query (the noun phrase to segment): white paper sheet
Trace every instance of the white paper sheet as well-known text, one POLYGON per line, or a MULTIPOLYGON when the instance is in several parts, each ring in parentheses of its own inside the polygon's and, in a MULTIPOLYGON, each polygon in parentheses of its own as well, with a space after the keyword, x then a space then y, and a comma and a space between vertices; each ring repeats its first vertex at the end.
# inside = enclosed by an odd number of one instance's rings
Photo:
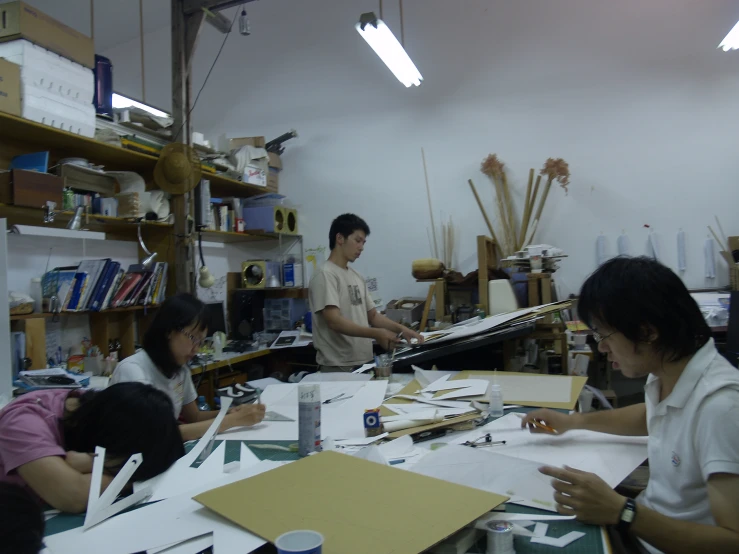
POLYGON ((400 416, 406 416, 410 415, 416 417, 420 414, 424 415, 435 412, 444 417, 451 417, 473 412, 476 409, 468 405, 466 408, 450 408, 436 407, 426 404, 385 404, 384 406, 395 413, 400 416))
MULTIPOLYGON (((53 554, 78 554, 82 552, 104 552, 108 554, 128 554, 181 543, 187 540, 213 532, 218 527, 206 518, 193 517, 193 520, 182 521, 183 517, 202 508, 192 497, 203 492, 247 478, 281 466, 280 462, 263 461, 237 473, 226 475, 205 485, 191 489, 187 486, 182 494, 111 518, 84 532, 81 527, 44 538, 46 544, 53 554)), ((263 545, 265 541, 245 531, 241 531, 241 543, 239 552, 248 553, 263 545)))
POLYGON ((458 389, 472 388, 484 386, 487 390, 488 382, 480 379, 461 379, 452 381, 448 380, 449 375, 435 381, 420 391, 421 392, 435 392, 458 389))
POLYGON ((531 543, 543 544, 554 547, 561 548, 568 546, 571 543, 586 535, 582 532, 572 531, 557 539, 549 537, 535 537, 531 538, 531 543))
POLYGON ((542 514, 527 514, 500 512, 495 512, 478 519, 476 523, 482 523, 484 524, 493 521, 514 521, 524 526, 526 526, 525 522, 530 521, 574 520, 576 516, 566 516, 542 514))
POLYGON ((625 437, 580 430, 571 431, 561 435, 532 434, 525 430, 517 432, 521 427, 521 420, 515 413, 507 415, 469 433, 449 439, 453 442, 460 444, 467 440, 473 440, 486 432, 490 432, 494 440, 506 440, 506 445, 495 447, 495 451, 501 454, 556 467, 568 466, 599 475, 609 486, 615 487, 647 458, 647 437, 625 437))
POLYGON ((429 370, 425 370, 417 366, 413 365, 411 366, 414 371, 414 377, 422 387, 425 387, 446 375, 452 377, 460 373, 459 371, 447 371, 429 370))
POLYGON ((147 551, 147 554, 198 554, 204 550, 213 546, 213 533, 208 533, 208 534, 161 548, 151 549, 147 551))
POLYGON ((382 434, 372 437, 361 437, 342 439, 336 439, 335 443, 339 446, 365 446, 371 444, 380 440, 385 437, 390 433, 380 433, 382 434))
POLYGON ((372 375, 363 373, 341 373, 337 372, 331 373, 326 373, 319 372, 307 375, 300 382, 304 384, 314 382, 363 382, 369 381, 372 379, 372 375))
MULTIPOLYGON (((464 401, 442 400, 437 399, 429 400, 424 399, 418 396, 406 395, 397 395, 396 398, 411 400, 418 403, 426 404, 440 407, 462 409, 471 406, 470 401, 464 401)), ((406 404, 402 404, 399 406, 405 407, 410 406, 406 404)), ((389 407, 396 405, 390 404, 384 404, 389 407)))
POLYGON ((533 532, 534 536, 539 537, 543 537, 547 535, 547 533, 549 525, 545 523, 539 522, 538 521, 535 525, 533 532))
MULTIPOLYGON (((375 408, 382 404, 387 386, 387 381, 371 381, 367 382, 319 382, 322 400, 333 398, 343 393, 352 398, 321 405, 321 438, 332 437, 335 441, 343 438, 356 438, 364 435, 363 413, 366 409, 375 408)), ((266 387, 262 395, 262 401, 267 407, 295 420, 294 422, 264 422, 253 427, 230 430, 220 434, 218 438, 230 440, 287 440, 298 441, 298 399, 297 394, 298 384, 283 384, 266 387)))
POLYGON ((488 381, 481 379, 476 379, 472 380, 467 380, 469 387, 451 391, 440 396, 435 396, 433 400, 440 401, 449 400, 459 398, 482 397, 486 395, 488 389, 489 383, 488 381))
POLYGON ((378 447, 380 451, 387 461, 401 458, 412 453, 414 449, 414 444, 409 434, 386 443, 378 447))
POLYGON ((551 511, 556 510, 550 478, 537 471, 542 464, 514 458, 491 452, 499 447, 481 448, 473 448, 465 446, 449 445, 444 448, 432 452, 423 457, 412 467, 410 471, 478 489, 522 499, 516 503, 551 511))

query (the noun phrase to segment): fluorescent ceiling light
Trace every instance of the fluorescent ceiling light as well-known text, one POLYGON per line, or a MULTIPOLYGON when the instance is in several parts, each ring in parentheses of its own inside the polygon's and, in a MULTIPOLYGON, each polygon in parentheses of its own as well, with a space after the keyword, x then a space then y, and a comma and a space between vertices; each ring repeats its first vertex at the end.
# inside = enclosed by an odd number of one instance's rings
POLYGON ((166 118, 171 117, 170 115, 162 111, 124 96, 117 93, 113 93, 112 100, 113 107, 119 109, 134 107, 141 109, 157 117, 166 118))
POLYGON ((399 80, 408 88, 412 85, 419 86, 424 79, 400 43, 389 28, 382 20, 377 18, 373 12, 362 14, 359 22, 355 26, 359 33, 399 80))
POLYGON ((723 51, 727 51, 732 50, 739 49, 739 22, 731 29, 731 30, 718 47, 723 49, 723 51))

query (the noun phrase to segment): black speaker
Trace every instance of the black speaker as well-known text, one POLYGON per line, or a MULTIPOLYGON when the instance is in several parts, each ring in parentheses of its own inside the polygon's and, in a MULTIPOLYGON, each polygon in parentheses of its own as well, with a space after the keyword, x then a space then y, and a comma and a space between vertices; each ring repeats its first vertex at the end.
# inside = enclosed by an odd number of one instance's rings
POLYGON ((264 330, 263 310, 264 310, 264 291, 246 290, 236 289, 232 294, 230 316, 232 340, 252 340, 254 332, 259 332, 264 330))

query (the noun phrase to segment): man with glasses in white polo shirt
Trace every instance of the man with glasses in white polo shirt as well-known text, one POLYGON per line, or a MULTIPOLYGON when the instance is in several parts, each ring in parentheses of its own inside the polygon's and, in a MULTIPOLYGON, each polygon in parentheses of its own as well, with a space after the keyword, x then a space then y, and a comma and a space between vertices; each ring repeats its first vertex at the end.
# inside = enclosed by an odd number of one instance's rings
POLYGON ((548 410, 535 410, 522 421, 535 433, 543 430, 528 424, 541 420, 560 434, 577 428, 618 435, 647 436, 650 477, 646 490, 634 500, 616 493, 598 476, 571 468, 542 467, 540 471, 553 478, 554 497, 559 512, 589 523, 615 526, 616 535, 627 542, 636 536, 633 548, 649 553, 692 554, 703 551, 718 554, 739 553, 739 371, 718 353, 703 315, 678 276, 668 268, 649 258, 615 258, 602 265, 583 285, 578 302, 579 317, 593 330, 600 351, 628 378, 648 377, 645 389, 645 403, 614 410, 568 415, 548 410))

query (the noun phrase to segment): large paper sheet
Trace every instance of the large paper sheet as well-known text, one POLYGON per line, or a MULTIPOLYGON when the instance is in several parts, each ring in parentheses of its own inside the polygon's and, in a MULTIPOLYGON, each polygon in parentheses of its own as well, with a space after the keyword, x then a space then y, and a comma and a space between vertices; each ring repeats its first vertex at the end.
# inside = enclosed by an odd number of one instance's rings
MULTIPOLYGON (((219 528, 210 519, 194 516, 184 521, 185 516, 198 510, 202 507, 192 500, 192 496, 222 486, 244 480, 279 467, 284 464, 277 462, 263 461, 242 471, 221 477, 213 482, 194 488, 185 488, 182 494, 111 518, 85 532, 81 527, 44 538, 44 541, 53 554, 78 554, 82 552, 113 554, 129 554, 177 544, 213 532, 219 528)), ((231 526, 241 532, 241 544, 239 552, 248 553, 262 546, 265 541, 239 528, 231 526)))
POLYGON ((455 445, 450 445, 432 452, 420 459, 409 471, 485 491, 510 496, 512 502, 556 512, 551 479, 537 471, 542 464, 518 459, 493 452, 498 447, 478 448, 455 445))
MULTIPOLYGON (((321 405, 321 430, 322 438, 330 437, 334 439, 353 438, 364 436, 363 414, 366 409, 377 408, 382 404, 387 386, 387 381, 372 381, 368 382, 319 382, 322 401, 337 397, 343 393, 351 398, 321 405)), ((275 421, 265 422, 250 428, 229 430, 221 434, 219 438, 231 440, 298 440, 298 398, 297 394, 299 383, 268 386, 262 394, 262 401, 267 407, 295 420, 291 422, 281 422, 275 421)))
POLYGON ((539 465, 548 465, 557 467, 568 466, 596 474, 612 487, 616 486, 647 458, 647 437, 626 437, 581 430, 571 431, 561 435, 534 434, 521 429, 521 418, 516 414, 509 414, 465 435, 453 437, 453 442, 460 443, 477 438, 488 432, 492 433, 493 440, 506 440, 506 445, 495 447, 496 452, 512 457, 535 462, 539 465))
POLYGON ((323 554, 375 554, 389 552, 396 554, 416 554, 429 548, 500 504, 505 497, 479 491, 333 452, 323 452, 284 466, 268 473, 196 496, 196 500, 254 533, 273 541, 284 532, 296 529, 310 529, 320 532, 325 538, 323 554), (423 517, 413 517, 419 506, 423 506, 423 517))
POLYGON ((208 533, 208 534, 162 548, 149 549, 146 554, 198 554, 213 546, 213 533, 208 533))

